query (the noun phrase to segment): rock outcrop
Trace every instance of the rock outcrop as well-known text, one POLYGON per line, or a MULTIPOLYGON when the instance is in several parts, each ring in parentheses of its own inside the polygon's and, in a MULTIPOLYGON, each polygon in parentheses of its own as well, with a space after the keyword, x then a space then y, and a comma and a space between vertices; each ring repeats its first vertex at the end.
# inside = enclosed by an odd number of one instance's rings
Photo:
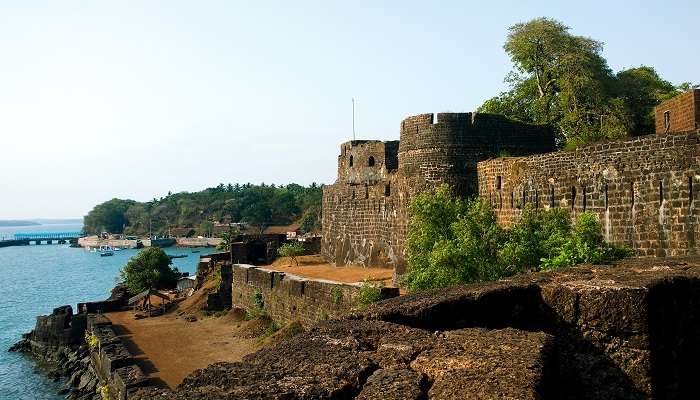
POLYGON ((633 259, 610 266, 581 266, 548 273, 527 274, 496 282, 468 285, 387 300, 339 321, 327 321, 316 326, 308 332, 248 356, 240 363, 218 363, 193 373, 174 391, 151 389, 135 394, 139 399, 228 399, 251 398, 274 399, 525 399, 674 399, 693 398, 700 390, 700 382, 693 376, 700 366, 700 258, 680 259, 633 259))

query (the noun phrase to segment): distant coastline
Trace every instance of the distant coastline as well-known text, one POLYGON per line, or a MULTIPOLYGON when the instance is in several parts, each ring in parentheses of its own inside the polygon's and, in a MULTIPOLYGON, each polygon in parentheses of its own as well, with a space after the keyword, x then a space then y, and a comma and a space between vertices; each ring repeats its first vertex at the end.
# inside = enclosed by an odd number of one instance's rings
POLYGON ((42 225, 39 223, 34 221, 20 220, 0 220, 0 227, 16 227, 31 226, 35 226, 42 225))
POLYGON ((19 220, 0 220, 0 227, 25 227, 30 226, 53 225, 80 224, 83 222, 81 218, 65 218, 63 219, 41 219, 19 220))

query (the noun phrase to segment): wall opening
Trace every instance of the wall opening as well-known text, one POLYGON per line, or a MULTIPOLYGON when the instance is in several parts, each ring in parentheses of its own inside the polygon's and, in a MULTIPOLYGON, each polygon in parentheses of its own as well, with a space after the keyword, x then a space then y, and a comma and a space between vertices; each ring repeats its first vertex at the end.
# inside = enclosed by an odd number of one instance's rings
POLYGON ((663 183, 663 181, 659 181, 659 202, 662 203, 664 198, 663 183))
POLYGON ((693 176, 689 176, 688 179, 689 200, 691 203, 693 200, 693 176))
POLYGON ((550 186, 550 207, 553 208, 555 207, 555 196, 554 185, 550 186))
POLYGON ((587 188, 585 185, 582 189, 582 199, 583 211, 585 212, 587 208, 587 188))
POLYGON ((496 177, 496 190, 501 190, 502 188, 502 178, 500 175, 496 177))
POLYGON ((349 158, 349 167, 353 167, 353 162, 354 160, 352 154, 349 158))
POLYGON ((511 208, 514 208, 514 194, 512 191, 510 194, 510 202, 511 208))
POLYGON ((523 208, 525 207, 526 203, 526 193, 525 189, 523 189, 522 194, 522 203, 521 203, 523 208))
POLYGON ((368 159, 368 166, 372 167, 373 166, 375 165, 375 160, 373 156, 370 156, 368 159))
POLYGON ((385 197, 389 197, 391 194, 391 189, 390 184, 386 184, 388 185, 385 185, 385 189, 384 193, 385 197))
POLYGON ((365 184, 365 197, 363 198, 368 199, 369 195, 368 194, 368 185, 365 184))
POLYGON ((538 191, 539 190, 535 189, 535 209, 538 209, 539 207, 539 196, 538 191))
POLYGON ((571 188, 571 209, 573 210, 575 205, 576 197, 576 189, 573 185, 571 188))
POLYGON ((634 182, 631 182, 630 185, 631 201, 631 205, 634 206, 635 202, 635 201, 634 182))
POLYGON ((670 110, 666 110, 663 115, 664 127, 666 133, 669 132, 671 126, 670 115, 670 110))
POLYGON ((354 191, 353 189, 351 198, 354 199, 356 198, 355 189, 354 191))
POLYGON ((605 209, 607 210, 609 207, 608 188, 608 184, 606 182, 604 188, 604 193, 605 209))

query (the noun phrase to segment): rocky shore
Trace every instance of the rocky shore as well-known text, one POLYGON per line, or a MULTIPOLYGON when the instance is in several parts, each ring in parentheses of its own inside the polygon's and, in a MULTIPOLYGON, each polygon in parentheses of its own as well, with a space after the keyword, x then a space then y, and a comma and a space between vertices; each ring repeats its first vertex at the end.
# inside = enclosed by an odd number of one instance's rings
POLYGON ((103 393, 107 382, 99 374, 95 367, 95 354, 97 349, 92 349, 86 344, 85 335, 90 325, 94 324, 95 314, 88 314, 89 310, 111 311, 125 306, 128 299, 127 293, 124 287, 118 286, 113 289, 110 297, 104 301, 89 303, 82 303, 78 305, 79 313, 75 315, 71 306, 67 305, 56 308, 50 315, 38 316, 35 328, 31 332, 23 334, 20 341, 14 344, 8 351, 26 353, 45 369, 48 377, 57 382, 64 381, 64 385, 58 394, 63 395, 70 400, 103 400, 103 393))

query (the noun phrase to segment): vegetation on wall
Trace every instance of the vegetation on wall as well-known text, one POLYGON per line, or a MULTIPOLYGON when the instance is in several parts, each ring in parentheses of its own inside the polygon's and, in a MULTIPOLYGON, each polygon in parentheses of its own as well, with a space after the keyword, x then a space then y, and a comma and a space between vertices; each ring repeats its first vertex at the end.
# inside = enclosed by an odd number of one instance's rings
POLYGON ((195 234, 210 236, 214 233, 214 222, 222 222, 230 217, 231 222, 244 222, 262 231, 267 227, 273 225, 284 225, 301 220, 301 229, 305 232, 320 230, 320 218, 322 187, 315 184, 305 187, 294 183, 285 186, 240 184, 230 185, 221 184, 216 187, 193 193, 183 192, 174 194, 170 193, 165 197, 142 203, 131 200, 114 199, 96 206, 84 218, 84 231, 91 234, 103 232, 117 233, 165 235, 170 228, 191 228, 195 234))
POLYGON ((504 49, 511 58, 514 68, 504 79, 511 89, 485 102, 477 111, 501 114, 522 122, 553 125, 558 129, 560 145, 572 147, 579 144, 604 139, 615 139, 631 134, 635 135, 654 133, 653 107, 691 87, 686 83, 676 86, 660 77, 653 67, 643 66, 624 70, 615 74, 602 56, 603 43, 587 37, 573 35, 563 23, 549 18, 538 18, 528 22, 516 24, 510 27, 504 49))
POLYGON ((144 291, 148 289, 170 289, 175 287, 180 274, 177 269, 170 266, 171 260, 163 250, 157 247, 149 247, 130 259, 120 272, 120 276, 126 285, 128 292, 133 295, 144 291))
POLYGON ((519 221, 509 229, 503 229, 498 225, 493 209, 480 199, 464 200, 454 195, 448 185, 442 185, 434 191, 421 193, 413 199, 409 207, 410 219, 408 235, 408 268, 403 281, 410 291, 415 291, 450 286, 464 283, 495 280, 529 270, 545 270, 589 262, 594 263, 608 262, 631 255, 629 250, 604 242, 601 226, 594 213, 588 212, 580 213, 573 226, 567 209, 534 210, 531 206, 525 208, 519 221))

